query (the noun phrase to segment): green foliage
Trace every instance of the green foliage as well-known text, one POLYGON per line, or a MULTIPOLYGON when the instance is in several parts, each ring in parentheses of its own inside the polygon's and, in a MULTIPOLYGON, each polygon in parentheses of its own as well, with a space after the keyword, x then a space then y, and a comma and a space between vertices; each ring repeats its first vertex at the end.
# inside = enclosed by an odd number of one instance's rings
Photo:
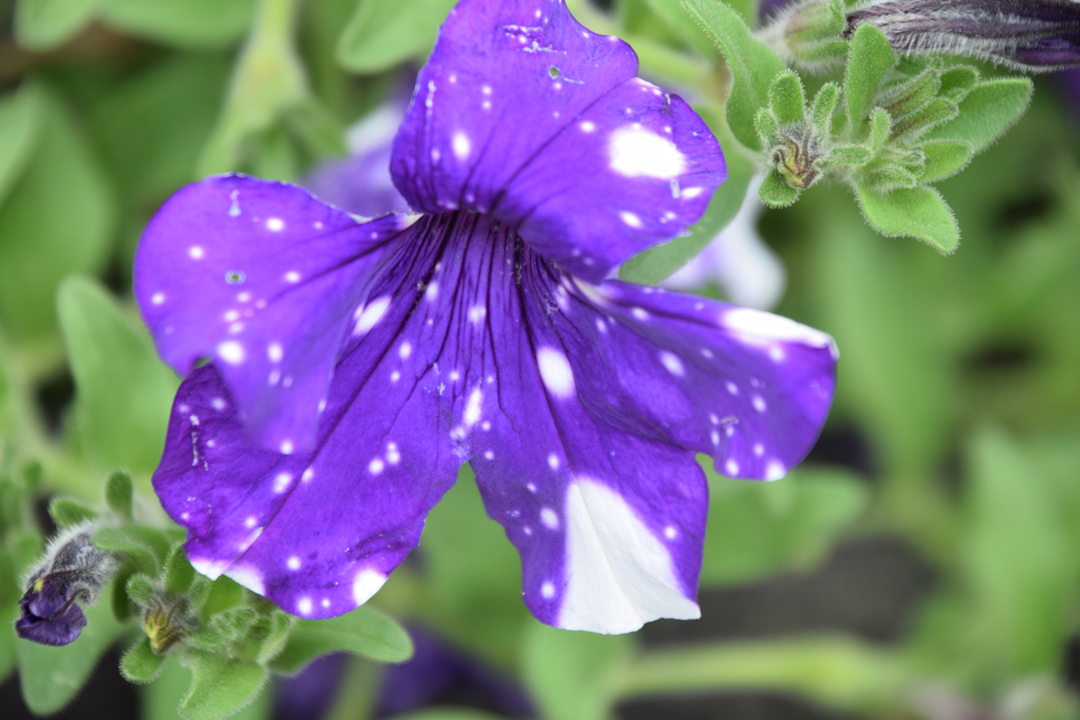
POLYGON ((773 169, 766 176, 759 190, 760 199, 769 207, 778 208, 789 206, 798 200, 800 190, 790 185, 779 170, 773 169))
POLYGON ((105 500, 108 507, 121 518, 128 520, 133 520, 133 485, 130 475, 123 471, 118 471, 111 474, 106 482, 105 491, 105 500))
POLYGON ((37 101, 38 143, 21 177, 11 188, 0 209, 0 323, 16 337, 39 337, 56 327, 55 298, 60 281, 68 274, 78 272, 95 273, 102 267, 109 249, 115 224, 115 202, 113 192, 90 147, 71 119, 62 101, 51 91, 43 90, 37 101))
POLYGON ((192 685, 178 709, 183 720, 214 720, 230 715, 252 701, 259 692, 267 678, 268 670, 254 662, 231 659, 215 653, 191 651, 184 656, 184 661, 194 674, 192 685))
POLYGON ((791 125, 802 123, 804 119, 806 101, 801 81, 798 75, 791 71, 786 71, 777 75, 772 82, 769 89, 769 109, 780 126, 791 125))
POLYGON ((407 60, 423 60, 431 50, 439 27, 454 4, 456 0, 415 0, 402 4, 387 3, 379 0, 360 0, 353 15, 340 36, 337 47, 337 59, 346 68, 357 73, 374 73, 387 70, 407 60))
POLYGON ((959 228, 952 213, 938 192, 931 188, 921 187, 896 189, 886 194, 880 194, 862 186, 857 186, 857 196, 866 219, 877 231, 887 236, 911 236, 926 242, 943 254, 953 253, 959 245, 960 235, 959 228))
POLYGON ((49 513, 54 523, 61 529, 71 528, 89 520, 97 519, 97 513, 77 500, 63 497, 56 497, 51 500, 49 506, 49 513))
POLYGON ((710 467, 711 462, 705 460, 704 465, 710 482, 710 508, 701 578, 702 585, 743 583, 753 581, 783 570, 807 568, 821 559, 845 530, 864 510, 868 501, 868 492, 865 482, 842 470, 806 467, 798 469, 781 482, 761 484, 719 477, 710 467))
POLYGON ((524 642, 522 662, 525 681, 537 702, 543 716, 563 720, 605 720, 609 715, 609 707, 615 692, 620 673, 624 670, 633 652, 633 645, 627 636, 607 636, 581 632, 567 632, 544 626, 534 621, 530 623, 524 642))
POLYGON ((888 72, 896 65, 896 57, 883 33, 871 24, 862 24, 856 30, 852 37, 849 63, 844 89, 847 106, 847 115, 853 129, 853 139, 862 140, 869 134, 868 118, 871 116, 879 89, 888 72))
POLYGON ((949 122, 940 125, 928 133, 928 139, 949 140, 966 143, 971 146, 973 155, 983 151, 1016 123, 1030 104, 1034 86, 1027 78, 1009 78, 1004 79, 984 81, 970 89, 959 104, 957 116, 949 122))
POLYGON ((101 467, 125 466, 140 471, 151 471, 160 460, 172 399, 179 384, 173 372, 158 360, 148 337, 133 327, 116 302, 97 283, 74 276, 63 283, 58 293, 58 311, 77 389, 76 431, 89 457, 101 467))
POLYGON ((123 656, 120 666, 120 671, 124 678, 130 682, 140 684, 151 682, 158 676, 163 668, 165 656, 154 653, 151 649, 149 641, 143 638, 123 656))
POLYGON ((40 91, 36 85, 29 83, 22 85, 19 91, 11 96, 0 98, 0 207, 13 186, 22 174, 26 166, 36 149, 42 114, 40 91))
POLYGON ((16 6, 15 21, 15 33, 19 43, 25 47, 37 50, 45 50, 53 48, 65 41, 89 21, 97 5, 97 0, 20 0, 16 6))
POLYGON ((187 47, 201 48, 225 45, 239 39, 250 24, 257 0, 156 0, 149 2, 142 0, 101 0, 103 20, 120 30, 161 42, 187 47))
POLYGON ((95 532, 93 538, 94 545, 102 550, 125 554, 131 558, 140 571, 155 577, 162 567, 170 547, 169 538, 159 529, 143 525, 104 526, 95 532))
POLYGON ((412 656, 412 642, 403 628, 378 611, 362 606, 351 612, 336 618, 321 620, 297 620, 284 648, 271 664, 271 668, 280 673, 295 674, 316 657, 333 652, 344 651, 383 662, 402 662, 412 656))
POLYGON ((714 0, 684 0, 684 6, 722 51, 732 76, 732 88, 725 105, 727 121, 735 138, 743 145, 752 150, 762 150, 756 131, 754 120, 757 110, 767 104, 769 88, 774 78, 784 70, 783 63, 764 43, 754 37, 744 21, 727 6, 714 0))

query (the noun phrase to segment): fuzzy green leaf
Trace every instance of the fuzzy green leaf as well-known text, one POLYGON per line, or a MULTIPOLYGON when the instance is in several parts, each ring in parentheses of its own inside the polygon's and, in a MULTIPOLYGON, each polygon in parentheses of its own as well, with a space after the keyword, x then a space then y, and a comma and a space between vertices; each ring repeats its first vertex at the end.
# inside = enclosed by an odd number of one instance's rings
POLYGON ((686 42, 705 57, 711 59, 718 59, 720 55, 717 47, 682 6, 670 0, 646 0, 648 8, 686 42))
POLYGON ((372 74, 386 70, 406 60, 424 58, 431 49, 439 27, 455 4, 455 0, 411 0, 405 3, 392 3, 381 0, 361 0, 339 39, 337 50, 338 61, 346 68, 355 72, 372 74))
POLYGON ((98 0, 19 0, 16 6, 14 29, 19 44, 27 49, 38 50, 46 50, 56 47, 71 37, 88 23, 98 4, 98 0))
POLYGON ((934 141, 925 143, 920 147, 926 157, 926 164, 922 174, 919 178, 919 183, 930 183, 952 175, 964 168, 970 161, 973 154, 971 148, 967 143, 948 141, 934 141))
POLYGON ((955 103, 938 97, 915 112, 894 119, 891 138, 895 140, 900 139, 913 139, 921 136, 932 128, 956 117, 959 111, 955 103))
POLYGON ((870 115, 881 85, 887 74, 896 64, 896 58, 886 37, 879 29, 865 22, 858 27, 852 37, 850 58, 845 83, 845 93, 849 116, 856 140, 866 137, 869 129, 866 120, 870 115))
POLYGON ((170 548, 170 541, 160 530, 148 526, 126 525, 120 526, 104 527, 95 532, 92 539, 95 546, 102 550, 126 554, 130 556, 142 572, 156 576, 162 566, 170 548))
POLYGON ((49 502, 49 515, 60 529, 73 527, 88 520, 92 520, 98 517, 97 513, 80 502, 71 498, 55 497, 49 502))
POLYGON ((872 158, 873 154, 868 148, 858 145, 841 145, 832 148, 825 163, 826 167, 841 165, 851 165, 860 166, 869 162, 872 158))
POLYGON ((1031 101, 1033 86, 1031 80, 1026 78, 1009 78, 981 82, 959 103, 959 114, 953 119, 937 126, 926 134, 926 139, 949 140, 968 143, 976 155, 996 140, 1022 116, 1031 101))
POLYGON ((195 577, 195 571, 186 557, 183 550, 183 543, 176 543, 171 549, 165 564, 164 583, 165 592, 170 595, 179 595, 187 591, 195 577))
POLYGON ((118 471, 111 474, 106 483, 105 494, 106 503, 112 511, 127 519, 132 519, 133 499, 133 485, 130 475, 123 471, 118 471))
POLYGON ((786 207, 792 204, 798 199, 800 191, 787 183, 779 171, 773 169, 765 178, 759 191, 760 198, 766 205, 776 208, 786 207))
POLYGON ((814 127, 822 137, 827 137, 831 136, 831 121, 840 97, 840 87, 835 83, 827 83, 821 87, 814 99, 811 120, 814 127))
POLYGON ((959 228, 951 211, 939 193, 934 189, 923 187, 898 189, 886 194, 877 194, 861 185, 856 186, 857 196, 865 218, 878 232, 888 236, 910 236, 926 242, 944 254, 952 253, 958 246, 960 238, 959 228))
POLYGON ((217 720, 233 713, 253 700, 259 692, 268 675, 268 671, 258 664, 238 661, 213 653, 198 651, 189 651, 182 661, 191 668, 194 674, 193 682, 179 709, 180 716, 186 720, 217 720))
POLYGON ((684 0, 684 6, 723 52, 732 76, 732 88, 726 103, 727 121, 735 138, 750 150, 762 150, 762 145, 757 136, 754 119, 758 109, 767 105, 769 88, 774 78, 784 70, 784 64, 765 44, 753 36, 745 22, 730 8, 716 0, 684 0))
MULTIPOLYGON (((102 467, 122 466, 148 471, 156 467, 161 455, 172 400, 179 383, 173 372, 158 359, 148 337, 130 323, 116 303, 97 282, 74 276, 62 283, 58 298, 59 314, 77 389, 76 430, 89 457, 102 467)), ((130 490, 126 501, 130 515, 130 490)))
POLYGON ((769 94, 769 107, 778 122, 782 126, 792 125, 803 122, 805 118, 805 106, 806 102, 803 87, 798 75, 790 71, 786 71, 776 76, 770 87, 769 94))
POLYGON ((132 683, 141 684, 150 682, 155 679, 161 670, 165 659, 165 655, 158 655, 152 651, 148 638, 144 638, 124 654, 120 666, 121 673, 125 679, 132 683))
POLYGON ((980 77, 977 68, 970 66, 956 66, 941 74, 939 95, 954 102, 960 103, 976 86, 980 77))
POLYGON ((125 584, 125 591, 129 598, 141 607, 149 607, 153 602, 156 595, 156 591, 153 583, 150 578, 142 574, 137 573, 130 576, 125 584))
POLYGON ((294 625, 283 650, 272 662, 271 666, 275 671, 290 674, 297 672, 313 659, 327 653, 338 651, 345 651, 384 662, 402 662, 411 657, 413 650, 412 642, 405 630, 393 620, 372 608, 362 606, 340 617, 321 620, 298 620, 294 625))
POLYGON ((888 141, 892 123, 892 119, 883 108, 875 108, 870 120, 870 141, 872 149, 876 151, 882 149, 888 141))

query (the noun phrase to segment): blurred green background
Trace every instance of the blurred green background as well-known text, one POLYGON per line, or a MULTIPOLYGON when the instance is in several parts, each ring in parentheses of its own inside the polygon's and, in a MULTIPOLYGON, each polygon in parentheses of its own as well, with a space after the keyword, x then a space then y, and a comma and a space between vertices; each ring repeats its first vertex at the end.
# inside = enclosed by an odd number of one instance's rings
MULTIPOLYGON (((837 400, 821 441, 806 463, 781 483, 755 485, 710 474, 712 498, 698 622, 656 622, 634 637, 603 637, 552 630, 532 621, 520 600, 519 560, 495 523, 486 519, 469 471, 431 515, 417 561, 402 567, 372 602, 386 612, 430 629, 532 696, 538 717, 566 720, 661 718, 920 718, 944 720, 1080 718, 1080 308, 1080 144, 1067 84, 1052 77, 1038 81, 1034 103, 1020 123, 965 171, 939 185, 962 227, 962 247, 947 258, 912 240, 879 237, 864 224, 849 188, 820 184, 789 209, 766 212, 759 231, 787 266, 788 288, 778 312, 833 334, 841 350, 837 400)), ((132 254, 145 221, 173 190, 209 173, 233 170, 295 181, 316 162, 345 153, 344 129, 378 105, 424 57, 452 0, 0 0, 0 476, 25 478, 39 500, 61 493, 97 502, 106 472, 120 466, 132 471, 144 514, 164 521, 149 486, 178 379, 157 360, 130 296, 132 254)), ((585 25, 624 37, 639 51, 644 75, 706 104, 721 102, 727 80, 717 54, 698 51, 655 11, 670 0, 570 1, 585 25)), ((187 679, 179 668, 136 692, 117 679, 114 660, 106 660, 67 712, 69 716, 171 718, 187 679)), ((377 715, 379 668, 353 660, 328 710, 336 719, 377 715)), ((26 556, 7 517, 0 566, 0 617, 14 620, 26 556)), ((13 674, 19 653, 12 631, 0 631, 1 714, 24 713, 13 674)), ((474 710, 427 710, 426 718, 479 718, 499 708, 449 690, 434 702, 471 705, 474 710)), ((282 716, 269 691, 244 716, 282 716)), ((728 2, 752 20, 755 2, 728 2)))

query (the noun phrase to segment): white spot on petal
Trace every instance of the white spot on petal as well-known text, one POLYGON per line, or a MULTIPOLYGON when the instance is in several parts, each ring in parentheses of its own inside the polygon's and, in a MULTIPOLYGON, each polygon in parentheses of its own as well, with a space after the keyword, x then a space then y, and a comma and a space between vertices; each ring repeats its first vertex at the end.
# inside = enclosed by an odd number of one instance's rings
POLYGON ((752 401, 753 406, 757 412, 765 412, 767 406, 765 401, 760 395, 755 395, 752 401))
POLYGON ((153 295, 151 299, 152 304, 156 305, 160 305, 164 303, 165 299, 165 293, 159 292, 153 295))
POLYGON ((833 338, 827 334, 778 315, 747 308, 731 308, 722 314, 720 322, 740 340, 747 344, 768 350, 782 343, 795 343, 820 348, 828 348, 833 359, 839 359, 839 353, 833 338))
POLYGON ((455 155, 458 159, 463 161, 467 159, 471 151, 471 144, 465 132, 459 131, 454 136, 452 140, 452 148, 455 155))
POLYGON ((559 526, 559 519, 557 513, 550 508, 543 508, 540 513, 541 522, 550 529, 557 530, 559 526))
POLYGON ((273 217, 268 219, 265 224, 267 229, 273 232, 279 232, 284 229, 285 225, 284 221, 279 218, 273 217))
POLYGON ((391 298, 388 296, 383 296, 362 307, 357 313, 357 322, 353 332, 354 336, 360 336, 364 335, 369 331, 383 318, 391 303, 391 298))
POLYGON ((560 463, 558 457, 553 453, 548 455, 547 461, 549 466, 552 470, 558 470, 560 463))
POLYGON ((193 259, 202 259, 205 254, 203 249, 199 246, 192 246, 188 252, 189 256, 193 259))
POLYGON ((661 351, 660 356, 661 362, 668 371, 674 375, 681 377, 685 375, 685 369, 681 359, 672 353, 665 351, 661 351))
POLYGON ((566 357, 561 351, 551 348, 545 347, 538 350, 536 356, 537 362, 544 385, 551 393, 560 398, 567 399, 573 397, 575 393, 575 384, 572 370, 566 357))
POLYGON ((781 479, 787 474, 787 470, 784 464, 774 459, 769 461, 766 466, 765 480, 769 481, 773 481, 781 479))
POLYGON ((385 465, 384 461, 380 458, 376 457, 369 462, 368 468, 369 472, 373 475, 377 475, 381 473, 384 469, 385 465))
POLYGON ((268 359, 272 362, 276 363, 281 361, 283 357, 283 348, 278 342, 273 342, 268 345, 267 352, 268 359))
POLYGON ((224 341, 219 343, 216 349, 217 355, 224 361, 230 364, 235 365, 242 363, 245 357, 243 346, 238 341, 224 341))
POLYGON ((610 163, 612 169, 627 177, 648 177, 662 179, 672 179, 682 174, 686 169, 685 157, 671 140, 651 132, 636 124, 627 127, 623 127, 612 133, 609 143, 610 163))
POLYGON ((237 566, 233 565, 224 574, 232 579, 239 584, 257 594, 261 595, 265 595, 265 591, 263 579, 261 573, 254 568, 247 566, 237 566))
POLYGON ((366 602, 380 589, 387 579, 386 575, 375 570, 369 568, 359 571, 354 579, 352 589, 354 602, 359 606, 366 602))
POLYGON ((313 604, 311 598, 307 597, 301 597, 297 603, 297 613, 302 616, 307 616, 311 614, 313 610, 313 604))
POLYGON ((299 570, 301 566, 301 559, 297 556, 293 555, 288 558, 287 563, 287 567, 291 570, 299 570))
POLYGON ((555 595, 556 589, 553 583, 549 582, 544 582, 541 587, 541 595, 546 599, 552 599, 555 595))
POLYGON ((469 396, 463 416, 463 422, 467 427, 471 427, 477 423, 481 418, 482 391, 476 387, 469 396))
POLYGON ((273 488, 274 492, 279 494, 285 491, 290 485, 292 480, 292 476, 290 473, 282 472, 275 477, 273 488))
POLYGON ((398 354, 401 359, 406 359, 411 356, 412 350, 412 345, 407 341, 405 341, 400 344, 398 354))
POLYGON ((725 465, 725 473, 730 476, 737 476, 739 472, 739 466, 737 462, 733 459, 728 459, 725 465))
POLYGON ((626 211, 621 211, 619 214, 620 219, 628 226, 635 229, 640 229, 643 225, 641 219, 636 214, 626 211))

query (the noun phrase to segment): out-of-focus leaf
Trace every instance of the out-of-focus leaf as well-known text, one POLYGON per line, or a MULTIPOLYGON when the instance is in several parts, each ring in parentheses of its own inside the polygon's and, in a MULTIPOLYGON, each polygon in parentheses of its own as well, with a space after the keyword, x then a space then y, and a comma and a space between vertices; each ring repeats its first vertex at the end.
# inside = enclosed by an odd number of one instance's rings
POLYGON ((863 511, 868 500, 868 493, 864 482, 842 469, 805 466, 796 469, 788 477, 774 483, 756 483, 724 478, 714 473, 708 460, 704 464, 710 483, 710 508, 701 576, 702 584, 731 584, 748 582, 785 569, 805 567, 823 557, 846 527, 863 511))
POLYGON ((60 101, 49 92, 43 92, 38 147, 22 177, 11 190, 0 211, 0 322, 17 337, 41 336, 56 327, 55 298, 60 281, 69 274, 78 272, 93 273, 99 270, 107 256, 112 238, 116 212, 112 188, 86 142, 77 131, 60 101))
POLYGON ((498 716, 477 710, 462 708, 448 708, 427 709, 420 712, 406 715, 398 716, 398 720, 497 720, 504 716, 498 716))
POLYGON ((886 236, 910 236, 926 242, 943 254, 949 254, 955 251, 960 241, 960 231, 952 212, 936 189, 926 187, 900 188, 881 195, 858 184, 856 190, 860 205, 868 222, 877 230, 886 236))
POLYGON ((95 511, 87 507, 81 502, 72 498, 56 497, 49 502, 49 513, 54 523, 61 529, 71 528, 86 521, 95 519, 98 515, 95 511))
POLYGON ((106 482, 105 495, 106 503, 113 512, 128 520, 132 519, 133 499, 133 485, 130 475, 123 471, 116 471, 110 475, 106 482))
POLYGON ((340 617, 322 620, 297 620, 293 627, 283 650, 270 664, 275 671, 291 674, 298 672, 308 663, 319 656, 339 651, 346 651, 383 662, 403 662, 411 656, 413 651, 412 643, 406 631, 390 618, 371 608, 363 606, 340 617))
POLYGON ((605 720, 609 715, 609 709, 620 674, 625 668, 633 651, 632 639, 626 635, 602 635, 585 632, 569 632, 546 626, 534 621, 530 624, 522 650, 522 669, 527 686, 540 708, 543 717, 565 720, 605 720))
POLYGON ((102 550, 126 554, 131 557, 142 572, 155 577, 163 565, 170 548, 170 541, 161 531, 154 527, 136 525, 107 526, 96 531, 92 539, 95 546, 102 550))
POLYGON ((671 275, 697 256, 737 214, 745 199, 748 187, 754 171, 753 163, 744 156, 738 147, 722 114, 709 108, 696 108, 712 129, 725 153, 728 177, 713 196, 703 217, 689 229, 689 234, 643 252, 627 260, 619 270, 620 278, 626 281, 649 285, 658 283, 671 275))
POLYGON ((215 720, 232 714, 252 701, 260 691, 268 675, 268 671, 258 664, 230 659, 224 656, 208 652, 189 650, 184 657, 184 662, 191 667, 194 677, 191 687, 180 705, 179 714, 186 720, 215 720))
POLYGON ((121 675, 130 682, 139 684, 151 682, 161 671, 166 656, 153 653, 148 638, 144 638, 124 654, 120 665, 121 675))
POLYGON ((1019 675, 1055 671, 1070 625, 1070 613, 1080 572, 1080 562, 1057 510, 1058 498, 1054 480, 1039 473, 1036 461, 1001 430, 984 430, 976 437, 970 449, 971 469, 968 502, 970 525, 967 550, 968 569, 978 602, 984 609, 993 628, 996 656, 1007 665, 1003 668, 1019 675))
POLYGON ((491 657, 505 664, 514 663, 521 632, 529 616, 521 600, 521 573, 518 555, 497 523, 488 519, 470 466, 462 466, 457 483, 450 489, 428 517, 421 543, 425 579, 433 600, 418 608, 438 630, 459 644, 482 656, 491 657))
POLYGON ((199 48, 225 45, 238 39, 250 23, 257 0, 100 0, 104 5, 102 15, 104 20, 115 27, 135 35, 182 46, 199 48))
POLYGON ((41 121, 41 113, 39 91, 33 84, 25 84, 17 93, 0 98, 0 205, 1 207, 8 192, 21 175, 36 149, 41 121))
POLYGON ((421 59, 431 50, 439 27, 457 0, 410 0, 406 3, 389 3, 382 0, 361 0, 339 39, 337 54, 339 62, 353 72, 373 74, 390 68, 408 59, 421 59))
POLYGON ((15 19, 15 33, 19 44, 29 49, 38 50, 46 50, 56 47, 71 37, 89 21, 100 0, 19 0, 16 6, 15 19))
POLYGON ((720 55, 717 47, 705 33, 693 18, 681 4, 667 0, 646 0, 648 7, 685 41, 705 57, 711 59, 719 59, 720 55))
MULTIPOLYGON (((182 666, 175 653, 167 656, 161 672, 155 681, 139 688, 141 716, 146 720, 177 720, 178 714, 177 709, 191 684, 192 680, 192 673, 182 666)), ((234 714, 229 716, 230 720, 266 720, 271 714, 271 703, 274 693, 260 693, 254 700, 234 714)))
POLYGON ((732 74, 732 89, 726 103, 727 120, 734 136, 738 141, 751 150, 762 150, 753 119, 759 108, 766 107, 768 100, 768 89, 775 76, 784 70, 784 64, 764 43, 753 36, 745 22, 730 8, 716 0, 684 0, 683 4, 722 51, 732 74))
POLYGON ((1031 101, 1034 86, 1028 78, 1006 78, 981 82, 966 96, 959 106, 959 114, 953 119, 930 130, 926 135, 926 139, 949 140, 969 143, 974 154, 981 152, 1001 136, 1020 119, 1031 101))
POLYGON ((927 159, 925 168, 919 179, 920 183, 927 183, 934 182, 957 173, 967 165, 973 154, 970 146, 965 143, 949 141, 933 141, 922 144, 921 149, 925 154, 927 159))
POLYGON ((142 471, 151 471, 160 459, 172 400, 179 383, 173 372, 158 359, 148 338, 129 323, 114 300, 99 285, 85 278, 73 277, 61 284, 58 302, 61 323, 77 390, 76 431, 88 456, 103 468, 121 466, 142 471))
POLYGON ((51 647, 24 640, 17 641, 19 677, 23 697, 27 705, 35 714, 44 715, 55 713, 65 706, 83 686, 103 653, 121 634, 122 626, 116 622, 112 613, 110 591, 106 585, 94 606, 85 610, 87 622, 80 635, 73 643, 62 647, 51 647))

